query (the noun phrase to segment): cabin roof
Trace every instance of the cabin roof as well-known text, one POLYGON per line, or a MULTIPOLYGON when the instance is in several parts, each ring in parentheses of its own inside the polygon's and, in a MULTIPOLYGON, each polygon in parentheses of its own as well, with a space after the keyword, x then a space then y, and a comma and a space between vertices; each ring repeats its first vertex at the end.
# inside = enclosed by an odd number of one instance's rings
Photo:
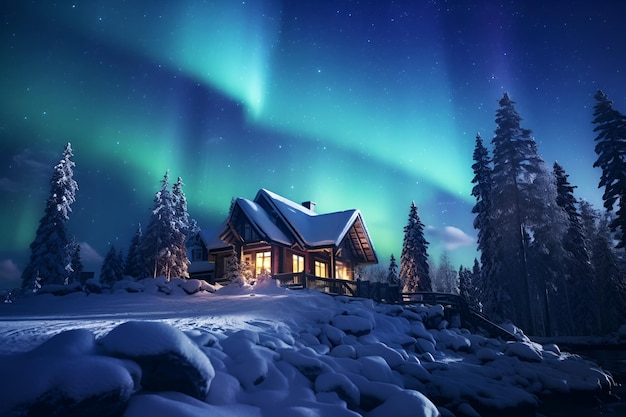
MULTIPOLYGON (((324 214, 320 214, 277 194, 265 189, 260 189, 253 201, 243 198, 236 198, 234 207, 239 207, 255 230, 261 236, 269 243, 273 242, 287 246, 299 245, 304 248, 312 249, 328 247, 337 247, 348 237, 356 249, 362 252, 363 259, 368 262, 378 262, 374 248, 359 210, 354 209, 324 214)), ((223 248, 227 245, 222 240, 213 238, 204 238, 209 250, 223 248)), ((218 230, 217 236, 225 236, 230 228, 229 223, 232 217, 232 210, 228 218, 218 230)))

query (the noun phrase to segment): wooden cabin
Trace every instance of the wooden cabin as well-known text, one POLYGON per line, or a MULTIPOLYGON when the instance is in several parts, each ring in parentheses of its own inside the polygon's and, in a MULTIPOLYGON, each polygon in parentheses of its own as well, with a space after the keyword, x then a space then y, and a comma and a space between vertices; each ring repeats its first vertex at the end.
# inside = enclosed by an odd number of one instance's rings
POLYGON ((227 263, 234 250, 242 260, 248 262, 255 277, 263 272, 268 273, 284 282, 297 282, 297 277, 310 277, 355 280, 354 269, 360 265, 374 264, 378 262, 375 250, 360 212, 356 209, 324 214, 315 213, 315 203, 309 202, 298 204, 272 192, 261 188, 253 200, 239 198, 235 200, 228 217, 213 235, 201 235, 209 261, 215 265, 214 280, 219 281, 224 276, 227 263))

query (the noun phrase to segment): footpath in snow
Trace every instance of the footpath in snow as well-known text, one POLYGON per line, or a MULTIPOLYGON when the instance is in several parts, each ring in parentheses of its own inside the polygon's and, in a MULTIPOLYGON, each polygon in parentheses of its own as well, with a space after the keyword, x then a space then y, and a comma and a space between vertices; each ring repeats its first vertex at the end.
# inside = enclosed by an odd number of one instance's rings
POLYGON ((508 342, 473 334, 446 321, 443 307, 384 305, 369 300, 333 297, 312 290, 292 291, 273 286, 216 288, 195 280, 150 280, 132 284, 133 294, 121 289, 111 294, 74 293, 61 297, 42 295, 21 298, 0 306, 0 416, 9 416, 190 416, 377 417, 535 415, 543 398, 560 395, 577 398, 609 393, 614 383, 610 375, 579 356, 563 352, 554 344, 542 345, 532 342, 517 330, 520 339, 508 342))

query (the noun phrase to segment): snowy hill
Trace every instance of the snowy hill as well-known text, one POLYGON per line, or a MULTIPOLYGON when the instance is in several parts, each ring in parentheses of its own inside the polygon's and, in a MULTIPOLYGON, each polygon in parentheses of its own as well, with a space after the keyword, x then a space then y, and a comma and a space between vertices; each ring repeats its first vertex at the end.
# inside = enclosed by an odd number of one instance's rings
POLYGON ((541 397, 556 394, 598 393, 614 384, 610 376, 579 356, 561 352, 556 345, 541 346, 520 335, 520 341, 504 342, 452 327, 444 318, 443 307, 380 305, 369 300, 334 297, 310 290, 292 291, 271 286, 260 288, 223 287, 215 292, 201 291, 188 296, 181 286, 201 288, 197 282, 143 280, 142 292, 86 295, 80 292, 57 298, 48 294, 18 299, 15 303, 0 305, 0 416, 36 415, 161 416, 359 416, 463 416, 524 414, 534 415, 541 397))

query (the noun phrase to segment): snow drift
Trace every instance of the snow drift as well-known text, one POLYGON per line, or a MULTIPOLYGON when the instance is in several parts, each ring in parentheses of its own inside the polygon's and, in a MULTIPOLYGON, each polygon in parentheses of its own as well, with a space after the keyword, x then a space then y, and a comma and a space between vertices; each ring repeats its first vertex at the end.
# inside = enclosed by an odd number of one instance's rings
POLYGON ((164 282, 144 282, 143 292, 87 295, 80 293, 59 297, 44 295, 20 299, 1 307, 0 332, 0 373, 3 377, 0 392, 0 415, 90 415, 131 417, 149 415, 206 416, 392 416, 466 416, 518 412, 534 414, 542 396, 557 394, 597 393, 613 386, 611 377, 594 364, 551 345, 542 346, 523 337, 514 342, 505 342, 453 327, 445 320, 442 307, 383 305, 370 300, 333 297, 313 291, 290 291, 272 286, 214 289, 214 293, 198 290, 204 286, 172 280, 163 291, 164 282))

